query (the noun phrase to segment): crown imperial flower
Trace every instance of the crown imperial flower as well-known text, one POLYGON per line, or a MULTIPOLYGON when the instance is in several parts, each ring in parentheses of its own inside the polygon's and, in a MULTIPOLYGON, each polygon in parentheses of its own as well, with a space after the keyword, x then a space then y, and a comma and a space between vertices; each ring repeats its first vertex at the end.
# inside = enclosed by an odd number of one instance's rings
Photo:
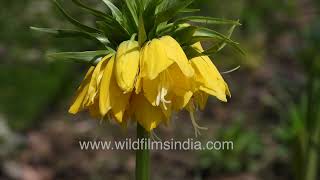
POLYGON ((232 33, 236 26, 240 25, 238 21, 229 20, 199 16, 176 16, 176 15, 195 11, 187 8, 193 0, 124 0, 120 7, 108 0, 101 0, 109 9, 110 13, 102 12, 89 7, 79 0, 73 0, 74 3, 97 18, 96 27, 90 27, 72 18, 57 0, 53 0, 56 6, 71 23, 76 26, 78 30, 38 28, 32 27, 32 29, 53 34, 60 37, 83 37, 97 43, 97 51, 55 53, 48 56, 55 59, 75 60, 79 62, 87 63, 90 67, 77 91, 73 102, 69 110, 70 114, 76 114, 87 109, 93 117, 100 119, 111 118, 125 127, 130 120, 136 120, 147 131, 151 131, 162 123, 169 124, 172 114, 185 109, 190 112, 190 116, 197 135, 202 128, 196 123, 194 113, 197 109, 204 109, 209 95, 213 96, 226 103, 227 97, 231 95, 227 84, 211 60, 209 56, 217 53, 227 45, 229 45, 242 53, 237 43, 230 39, 232 33), (231 28, 226 35, 202 26, 205 24, 227 25, 231 28), (205 50, 200 44, 204 41, 209 42, 210 46, 205 50))

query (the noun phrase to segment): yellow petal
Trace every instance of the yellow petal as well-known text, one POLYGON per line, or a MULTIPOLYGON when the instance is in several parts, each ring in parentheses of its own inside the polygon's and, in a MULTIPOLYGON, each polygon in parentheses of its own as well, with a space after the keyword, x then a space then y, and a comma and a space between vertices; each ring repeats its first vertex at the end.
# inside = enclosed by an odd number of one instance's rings
POLYGON ((113 56, 109 61, 104 71, 100 88, 100 97, 99 102, 100 114, 101 114, 103 118, 111 109, 113 115, 116 119, 118 122, 122 122, 123 118, 131 93, 124 94, 124 93, 119 87, 116 81, 116 79, 114 71, 114 65, 115 57, 113 56))
POLYGON ((208 99, 208 94, 200 91, 199 91, 195 93, 194 94, 193 98, 195 103, 200 109, 200 110, 204 110, 208 99))
POLYGON ((139 54, 139 45, 137 41, 135 41, 130 40, 122 43, 120 45, 117 52, 115 64, 115 69, 116 79, 119 86, 125 93, 130 92, 133 90, 136 77, 139 71, 139 63, 140 59, 139 54))
POLYGON ((110 97, 111 109, 114 116, 119 123, 121 123, 123 120, 124 115, 128 105, 131 94, 132 93, 125 93, 121 90, 116 81, 115 73, 112 73, 110 81, 110 85, 109 89, 110 97))
POLYGON ((150 104, 145 98, 142 94, 137 94, 139 95, 134 95, 132 101, 132 111, 135 118, 141 126, 143 126, 146 130, 150 132, 150 131, 158 126, 160 122, 165 119, 164 115, 160 107, 155 107, 150 104))
POLYGON ((186 92, 183 96, 176 96, 172 101, 173 108, 175 111, 179 111, 186 107, 186 106, 190 101, 193 95, 194 94, 190 91, 186 92))
POLYGON ((192 45, 192 47, 198 51, 201 52, 205 51, 204 50, 200 42, 198 42, 192 45))
POLYGON ((160 73, 166 69, 172 64, 175 63, 170 59, 169 59, 166 53, 165 48, 167 48, 163 44, 159 39, 155 39, 150 42, 146 43, 146 45, 142 48, 141 53, 141 63, 140 61, 141 66, 140 69, 142 77, 145 78, 152 80, 156 78, 160 73))
POLYGON ((165 36, 159 39, 165 48, 166 53, 168 57, 176 63, 177 63, 184 75, 188 77, 192 77, 194 75, 194 71, 188 60, 188 59, 183 50, 177 41, 173 38, 169 36, 165 36))
POLYGON ((93 104, 95 98, 98 93, 98 88, 103 75, 103 71, 107 63, 107 61, 110 57, 110 55, 107 55, 97 64, 93 72, 91 80, 89 84, 88 92, 85 98, 84 102, 84 106, 89 106, 93 104))
POLYGON ((147 79, 143 79, 143 91, 145 96, 150 103, 154 106, 159 106, 159 96, 161 96, 160 92, 161 92, 163 88, 167 93, 167 94, 169 94, 164 96, 165 100, 170 101, 177 96, 179 96, 183 99, 186 95, 186 93, 191 92, 191 79, 185 76, 181 71, 177 64, 173 64, 167 69, 161 73, 159 75, 156 79, 152 80, 147 79))
POLYGON ((183 73, 177 64, 174 64, 170 66, 167 71, 169 73, 166 73, 167 77, 165 79, 169 84, 170 91, 172 91, 175 95, 180 96, 184 96, 186 92, 190 91, 192 87, 191 82, 192 79, 184 75, 183 73))
POLYGON ((157 106, 157 97, 161 89, 161 84, 160 86, 161 80, 160 82, 161 77, 159 75, 159 77, 153 80, 145 79, 143 79, 143 89, 144 95, 147 99, 153 106, 157 106))
POLYGON ((93 71, 94 71, 94 66, 91 66, 86 75, 83 81, 78 89, 74 100, 73 103, 69 109, 69 113, 74 114, 75 114, 83 110, 83 105, 82 107, 83 101, 87 93, 89 87, 89 83, 91 79, 93 71))
POLYGON ((93 104, 89 106, 89 112, 92 117, 98 119, 102 118, 101 114, 100 114, 98 98, 95 99, 93 104))
POLYGON ((142 86, 142 78, 140 73, 137 77, 137 79, 135 85, 135 93, 138 94, 141 92, 142 86))
POLYGON ((99 96, 99 107, 101 116, 103 117, 108 113, 111 108, 110 95, 109 90, 110 86, 110 82, 113 71, 114 59, 114 55, 108 62, 104 70, 103 75, 101 81, 99 96))
MULTIPOLYGON (((217 69, 208 56, 202 56, 200 57, 192 58, 191 63, 195 71, 194 82, 194 86, 199 86, 198 89, 216 97, 222 101, 227 101, 226 95, 229 95, 230 93, 226 83, 217 69)), ((201 44, 197 43, 196 48, 203 51, 201 44)))

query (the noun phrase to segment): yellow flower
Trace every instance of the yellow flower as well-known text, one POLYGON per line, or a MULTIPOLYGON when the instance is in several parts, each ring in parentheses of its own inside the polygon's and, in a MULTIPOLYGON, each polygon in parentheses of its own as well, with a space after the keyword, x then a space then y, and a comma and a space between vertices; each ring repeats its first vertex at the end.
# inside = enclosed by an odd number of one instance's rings
MULTIPOLYGON (((229 89, 226 83, 217 69, 208 56, 200 56, 191 59, 190 61, 195 73, 192 79, 192 87, 193 95, 186 107, 187 111, 189 111, 190 116, 194 129, 196 136, 200 135, 200 130, 207 130, 207 128, 199 126, 196 121, 194 113, 198 107, 201 111, 205 108, 209 95, 215 96, 220 100, 226 102, 227 100, 227 95, 231 96, 229 89)), ((204 51, 202 47, 200 41, 192 46, 199 52, 203 52, 204 51)))
MULTIPOLYGON (((216 97, 220 100, 226 102, 227 100, 226 96, 231 96, 231 94, 227 85, 223 78, 217 69, 208 56, 199 56, 201 57, 196 57, 190 60, 192 66, 195 71, 195 75, 193 79, 193 83, 195 91, 199 91, 216 97)), ((196 43, 194 46, 199 52, 203 52, 203 49, 200 43, 196 43)))
POLYGON ((182 109, 187 103, 192 96, 191 87, 191 79, 194 75, 194 71, 184 52, 178 43, 171 36, 165 36, 159 39, 154 39, 146 44, 141 51, 140 64, 140 69, 141 73, 138 81, 143 85, 137 85, 140 90, 140 86, 146 98, 152 105, 161 107, 166 115, 167 119, 169 119, 171 115, 171 109, 182 109))
POLYGON ((116 57, 115 66, 116 79, 119 86, 124 92, 125 93, 130 92, 133 90, 136 77, 139 71, 139 57, 140 53, 139 52, 140 50, 138 42, 136 41, 129 40, 124 42, 119 45, 116 57))
POLYGON ((131 104, 131 112, 132 116, 136 119, 141 126, 145 128, 149 132, 155 128, 165 119, 165 115, 161 109, 161 108, 153 106, 150 103, 142 94, 137 94, 139 95, 133 95, 132 101, 131 104))
POLYGON ((120 124, 123 120, 123 118, 126 110, 129 103, 130 95, 132 94, 128 93, 124 93, 118 85, 116 79, 114 71, 114 66, 115 56, 112 56, 112 57, 109 61, 104 71, 100 88, 99 107, 101 116, 103 117, 107 115, 107 113, 111 113, 112 117, 116 117, 115 118, 120 124))
MULTIPOLYGON (((150 131, 157 127, 160 123, 168 123, 174 111, 179 111, 185 109, 189 111, 196 135, 199 134, 199 129, 204 129, 197 124, 193 113, 198 106, 203 111, 209 95, 215 96, 222 101, 227 101, 226 95, 230 95, 227 85, 214 65, 207 56, 203 56, 194 58, 189 61, 179 43, 170 36, 165 36, 158 39, 154 39, 148 42, 140 49, 138 42, 131 40, 123 42, 119 45, 116 54, 110 54, 106 56, 95 66, 91 66, 77 92, 76 98, 69 110, 70 113, 75 114, 87 108, 91 115, 96 118, 103 118, 107 117, 115 119, 121 125, 126 126, 128 119, 133 118, 148 131, 150 131)), ((203 51, 200 42, 192 46, 201 52, 203 51)))
POLYGON ((89 88, 89 84, 92 76, 92 74, 94 70, 94 66, 91 66, 88 71, 86 75, 78 89, 74 99, 73 103, 69 109, 69 113, 74 114, 76 114, 84 109, 83 104, 83 102, 87 94, 89 88))

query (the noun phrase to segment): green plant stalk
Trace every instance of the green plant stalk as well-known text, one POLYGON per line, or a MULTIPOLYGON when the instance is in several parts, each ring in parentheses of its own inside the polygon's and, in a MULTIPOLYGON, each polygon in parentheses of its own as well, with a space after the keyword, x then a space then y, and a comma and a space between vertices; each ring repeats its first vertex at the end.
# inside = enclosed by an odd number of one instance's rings
POLYGON ((147 144, 147 139, 149 138, 150 134, 139 124, 137 124, 137 139, 140 140, 140 145, 139 149, 137 150, 136 151, 136 180, 149 180, 150 178, 150 153, 148 148, 146 148, 147 144), (141 142, 144 138, 144 142, 142 143, 141 142), (142 145, 144 146, 142 148, 141 145, 142 145))
MULTIPOLYGON (((315 144, 311 144, 309 148, 310 148, 309 153, 309 155, 307 161, 308 165, 307 163, 306 176, 306 180, 317 180, 317 176, 318 162, 318 152, 316 147, 315 144)), ((315 135, 318 135, 319 133, 319 127, 317 127, 317 129, 315 133, 315 135)), ((313 138, 311 139, 316 139, 314 138, 313 138)))
POLYGON ((307 114, 306 118, 307 122, 307 131, 309 134, 307 149, 308 154, 306 158, 305 177, 306 180, 315 180, 317 179, 318 159, 318 154, 317 149, 315 143, 317 143, 317 138, 319 137, 320 129, 320 125, 318 121, 317 112, 313 111, 316 109, 314 100, 315 94, 315 86, 316 80, 313 68, 313 61, 311 64, 311 68, 308 80, 308 88, 307 92, 308 97, 307 114))
POLYGON ((308 162, 306 172, 306 180, 315 180, 317 179, 319 162, 318 161, 319 156, 318 155, 318 148, 320 133, 320 127, 319 118, 316 118, 316 124, 315 122, 316 127, 315 131, 312 135, 309 150, 308 162))

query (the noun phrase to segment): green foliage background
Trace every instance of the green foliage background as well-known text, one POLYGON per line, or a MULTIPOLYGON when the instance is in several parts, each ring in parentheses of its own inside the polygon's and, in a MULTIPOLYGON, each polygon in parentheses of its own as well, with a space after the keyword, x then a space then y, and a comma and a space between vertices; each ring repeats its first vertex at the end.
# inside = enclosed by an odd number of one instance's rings
MULTIPOLYGON (((320 60, 320 26, 319 21, 320 3, 316 0, 196 0, 193 6, 202 10, 196 15, 201 15, 231 19, 240 19, 242 26, 238 28, 232 38, 240 43, 241 47, 246 51, 246 56, 239 55, 231 48, 226 48, 218 55, 213 55, 214 62, 221 71, 231 69, 241 64, 241 69, 236 72, 224 75, 230 85, 233 96, 229 104, 222 105, 211 99, 209 107, 201 117, 206 122, 212 123, 219 130, 207 133, 204 139, 211 138, 234 140, 241 148, 232 152, 207 152, 199 153, 199 160, 191 171, 195 177, 203 177, 209 172, 220 175, 230 175, 249 172, 261 177, 265 175, 264 179, 290 179, 294 176, 300 176, 297 170, 302 164, 300 158, 309 153, 299 154, 300 141, 298 141, 300 130, 304 128, 305 111, 308 94, 307 80, 312 70, 317 74, 317 88, 319 84, 320 60), (284 172, 278 173, 275 168, 282 168, 284 172), (316 62, 310 69, 310 63, 312 59, 316 62)), ((45 55, 48 52, 95 50, 95 44, 87 40, 75 39, 57 39, 46 34, 31 31, 29 26, 46 27, 73 28, 49 0, 26 0, 22 1, 0 1, 0 119, 5 119, 14 133, 28 133, 39 128, 49 116, 55 116, 56 111, 69 118, 66 112, 74 91, 78 85, 86 69, 84 65, 72 63, 58 62, 49 62, 45 55)), ((71 1, 63 0, 65 7, 73 16, 87 24, 93 24, 94 18, 85 14, 73 5, 71 1)), ((87 0, 87 2, 98 9, 108 11, 98 0, 87 0)), ((319 107, 320 95, 313 97, 312 105, 319 107)), ((314 112, 314 120, 311 124, 315 126, 320 123, 314 112)), ((217 30, 224 31, 227 29, 216 26, 217 30)))

